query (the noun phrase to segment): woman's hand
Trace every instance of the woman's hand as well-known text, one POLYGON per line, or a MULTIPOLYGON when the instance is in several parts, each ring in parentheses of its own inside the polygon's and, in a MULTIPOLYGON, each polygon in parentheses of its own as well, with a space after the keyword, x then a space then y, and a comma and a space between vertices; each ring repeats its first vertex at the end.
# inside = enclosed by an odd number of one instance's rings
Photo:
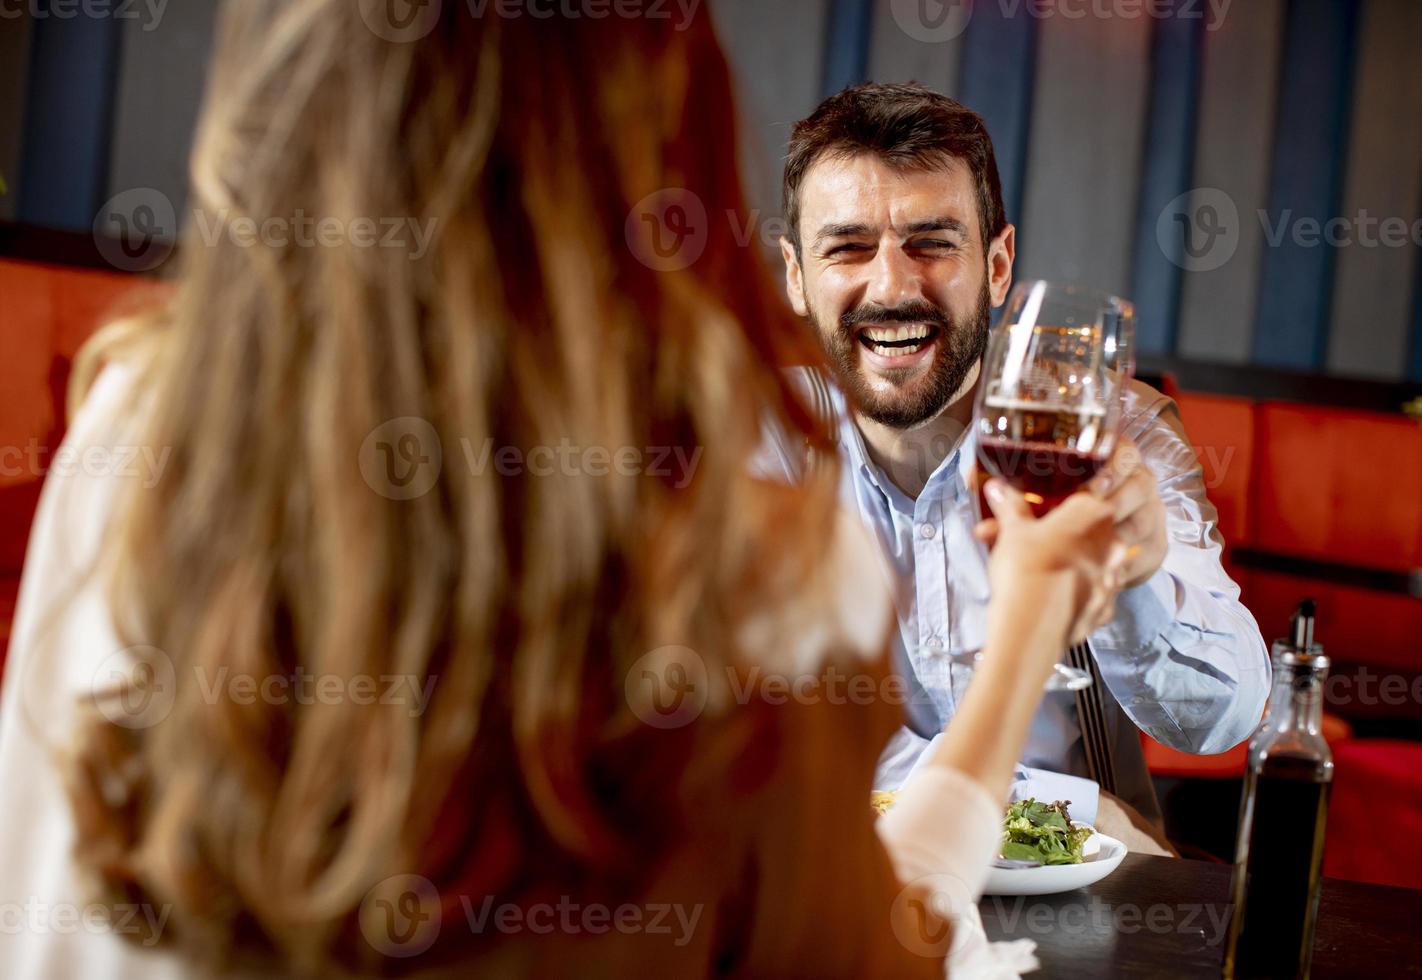
POLYGON ((1035 519, 1024 497, 999 479, 987 483, 984 491, 995 516, 980 523, 973 533, 992 547, 988 568, 990 588, 984 656, 929 765, 950 767, 980 782, 995 798, 1005 796, 1053 667, 1069 645, 1111 619, 1121 566, 1125 566, 1127 547, 1114 532, 1114 507, 1089 493, 1076 493, 1041 519, 1035 519))
POLYGON ((995 516, 977 526, 974 534, 992 547, 988 568, 991 593, 985 650, 1015 649, 1031 659, 1020 666, 1045 678, 1066 647, 1112 619, 1120 569, 1129 557, 1114 532, 1113 506, 1087 493, 1074 494, 1042 518, 1035 518, 1022 494, 996 478, 985 485, 986 496, 995 516))

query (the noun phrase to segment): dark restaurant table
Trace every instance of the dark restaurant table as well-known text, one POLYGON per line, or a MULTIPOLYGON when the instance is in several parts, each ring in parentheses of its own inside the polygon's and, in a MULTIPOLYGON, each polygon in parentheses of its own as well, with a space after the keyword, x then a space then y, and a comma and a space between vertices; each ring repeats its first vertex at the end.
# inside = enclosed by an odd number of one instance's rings
MULTIPOLYGON (((1231 865, 1131 854, 1111 876, 1087 888, 1055 895, 1026 897, 987 896, 978 904, 987 934, 992 940, 1034 939, 1043 969, 1030 977, 1220 977, 1229 922, 1231 865)), ((1312 967, 1314 978, 1422 976, 1422 891, 1325 878, 1323 883, 1312 967)))

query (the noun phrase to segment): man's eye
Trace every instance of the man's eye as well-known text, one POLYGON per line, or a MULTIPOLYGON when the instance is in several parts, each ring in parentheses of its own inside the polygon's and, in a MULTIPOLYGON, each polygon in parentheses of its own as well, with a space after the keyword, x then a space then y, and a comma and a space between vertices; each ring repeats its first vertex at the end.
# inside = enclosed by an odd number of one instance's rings
POLYGON ((859 243, 844 243, 831 247, 825 254, 832 255, 852 251, 863 251, 867 247, 859 243))
POLYGON ((911 247, 922 249, 954 249, 958 247, 955 242, 938 239, 925 239, 923 240, 917 240, 912 243, 911 247))

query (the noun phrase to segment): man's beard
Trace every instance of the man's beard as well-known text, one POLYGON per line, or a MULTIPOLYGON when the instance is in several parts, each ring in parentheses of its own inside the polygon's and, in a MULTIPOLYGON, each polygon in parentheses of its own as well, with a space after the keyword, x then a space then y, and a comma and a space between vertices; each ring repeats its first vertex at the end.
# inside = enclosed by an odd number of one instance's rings
POLYGON ((891 309, 874 304, 863 305, 845 314, 832 332, 823 329, 812 307, 808 312, 839 385, 859 413, 877 423, 895 429, 910 429, 936 417, 963 385, 968 376, 984 355, 989 334, 990 297, 985 279, 976 310, 964 321, 955 321, 945 310, 923 299, 891 309), (927 323, 937 327, 935 356, 927 376, 914 382, 915 391, 909 396, 898 390, 888 396, 875 391, 861 373, 857 363, 861 348, 857 327, 865 323, 927 323))

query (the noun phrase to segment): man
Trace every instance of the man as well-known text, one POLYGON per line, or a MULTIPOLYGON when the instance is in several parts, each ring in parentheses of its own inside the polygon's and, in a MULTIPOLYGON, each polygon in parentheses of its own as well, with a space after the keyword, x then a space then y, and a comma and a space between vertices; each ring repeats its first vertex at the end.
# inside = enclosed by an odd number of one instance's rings
MULTIPOLYGON (((882 758, 876 786, 895 789, 952 715, 971 675, 940 652, 981 646, 987 597, 986 561, 971 532, 976 518, 967 484, 975 455, 970 423, 991 310, 1009 295, 1015 252, 1015 228, 1006 221, 992 144, 979 115, 919 85, 867 84, 829 98, 794 128, 783 180, 788 233, 781 241, 790 303, 816 329, 831 367, 833 386, 801 372, 836 426, 844 460, 842 495, 876 533, 909 588, 901 607, 893 660, 910 688, 907 721, 882 758)), ((1101 718, 1070 693, 1048 693, 1035 721, 1014 794, 1073 800, 1073 815, 1091 821, 1097 809, 1097 783, 1081 778, 1098 766, 1104 743, 1117 793, 1153 821, 1160 816, 1133 724, 1167 745, 1193 753, 1219 753, 1246 738, 1260 717, 1269 687, 1269 663, 1256 623, 1220 563, 1222 544, 1197 462, 1171 400, 1138 382, 1128 391, 1122 447, 1111 463, 1109 483, 1096 487, 1116 508, 1118 534, 1129 547, 1115 619, 1089 641, 1104 688, 1097 695, 1101 718)), ((792 452, 777 452, 788 473, 797 470, 792 452)))

